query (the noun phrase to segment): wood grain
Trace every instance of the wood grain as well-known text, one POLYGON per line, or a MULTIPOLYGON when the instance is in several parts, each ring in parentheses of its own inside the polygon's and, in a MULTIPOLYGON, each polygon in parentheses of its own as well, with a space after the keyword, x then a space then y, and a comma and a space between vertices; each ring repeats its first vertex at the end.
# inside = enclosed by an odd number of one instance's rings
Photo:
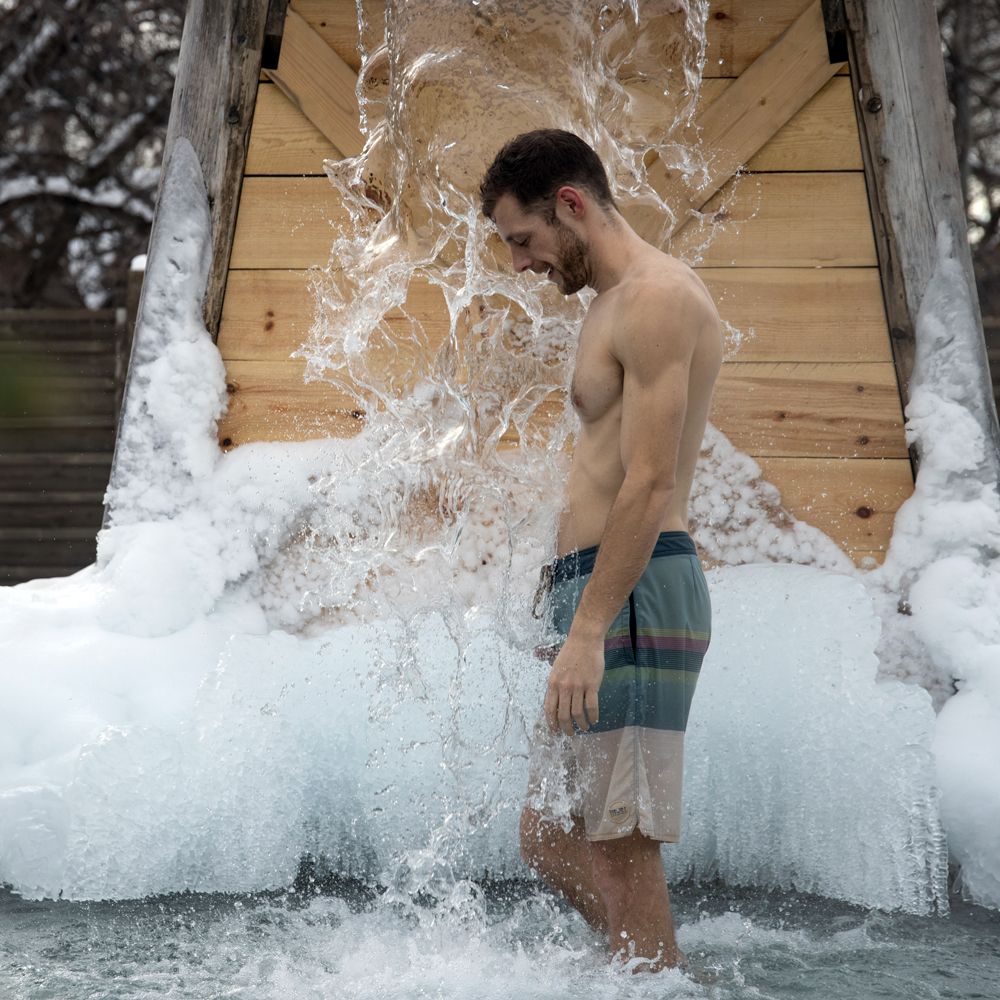
POLYGON ((750 363, 725 365, 716 388, 711 419, 723 430, 738 449, 755 456, 783 456, 901 458, 908 456, 903 434, 903 418, 892 364, 882 363, 847 365, 819 363, 750 363))
MULTIPOLYGON (((707 204, 704 223, 689 225, 670 246, 672 252, 693 263, 709 266, 778 267, 873 266, 876 260, 863 174, 853 172, 793 173, 744 175, 729 183, 707 204)), ((244 183, 231 260, 232 269, 306 268, 327 265, 335 235, 348 216, 339 197, 325 177, 247 177, 244 183)))
MULTIPOLYGON (((729 359, 736 361, 785 361, 850 362, 892 361, 877 269, 871 268, 702 268, 698 272, 714 297, 723 319, 734 326, 729 339, 729 359)), ((307 340, 316 309, 309 271, 297 270, 232 271, 223 310, 218 344, 224 358, 239 360, 285 360, 307 340)), ((413 282, 405 311, 420 321, 432 342, 439 343, 448 330, 448 316, 440 290, 423 282, 413 282)), ((399 310, 387 312, 387 322, 404 330, 405 318, 399 310)))
POLYGON ((361 151, 365 141, 359 129, 360 113, 356 92, 357 74, 292 7, 286 15, 278 68, 267 71, 267 76, 277 85, 296 108, 345 156, 353 156, 361 151))
POLYGON ((780 267, 876 266, 877 262, 863 173, 820 173, 750 174, 735 178, 707 203, 700 219, 686 226, 670 243, 669 251, 687 261, 707 266, 780 267))
MULTIPOLYGON (((836 69, 829 61, 820 0, 813 0, 793 24, 726 89, 724 97, 702 106, 697 114, 691 139, 710 152, 703 170, 689 177, 657 158, 647 168, 647 181, 676 214, 674 233, 684 228, 691 219, 691 210, 698 210, 830 80, 836 69)), ((642 208, 630 214, 626 207, 625 214, 640 236, 656 243, 662 242, 661 224, 654 214, 642 208)))
MULTIPOLYGON (((219 348, 225 360, 285 360, 306 342, 316 314, 316 299, 310 283, 311 277, 308 271, 265 270, 261 271, 236 271, 232 273, 220 331, 219 348)), ((451 326, 441 289, 424 281, 413 281, 403 308, 386 311, 385 319, 391 329, 398 329, 402 335, 409 332, 409 316, 415 317, 422 325, 429 342, 439 345, 451 326)))
POLYGON ((325 177, 294 178, 290 177, 246 177, 244 181, 230 264, 231 268, 299 268, 325 265, 330 257, 331 247, 349 218, 340 197, 325 177))
MULTIPOLYGON (((360 68, 359 38, 357 8, 354 0, 293 0, 290 8, 302 17, 356 74, 360 68)), ((385 10, 384 0, 364 0, 365 13, 374 25, 384 26, 385 10)))
MULTIPOLYGON (((750 172, 836 170, 847 171, 864 169, 853 103, 850 80, 843 77, 833 77, 750 158, 746 165, 750 172)), ((635 117, 640 124, 662 120, 663 104, 653 83, 631 85, 627 88, 632 96, 635 117)), ((702 103, 707 106, 722 99, 735 82, 728 79, 708 79, 702 82, 702 103)))
MULTIPOLYGON (((739 449, 755 456, 802 457, 907 458, 902 432, 902 417, 891 363, 844 365, 817 363, 750 363, 725 365, 717 386, 711 418, 739 449)), ((361 392, 334 387, 324 382, 303 382, 304 361, 229 361, 227 367, 231 407, 220 425, 220 439, 233 445, 255 440, 298 440, 326 436, 347 436, 357 431, 370 404, 361 392)), ((533 423, 541 431, 561 414, 562 403, 554 396, 533 423)))
POLYGON ((740 362, 761 361, 868 362, 892 360, 877 268, 707 268, 697 270, 713 296, 722 318, 734 328, 729 335, 727 359, 740 362))
POLYGON ((862 556, 885 551, 891 538, 893 521, 900 506, 913 493, 913 478, 909 459, 875 459, 767 458, 757 458, 765 479, 781 490, 782 502, 796 517, 822 530, 853 555, 862 556))
POLYGON ((323 159, 339 158, 340 152, 301 111, 273 83, 267 82, 259 85, 253 124, 250 136, 245 175, 323 175, 323 159))
POLYGON ((325 382, 304 382, 305 363, 301 361, 266 362, 230 361, 227 365, 228 408, 218 426, 219 445, 225 449, 256 441, 293 441, 329 437, 349 437, 361 430, 369 403, 361 394, 338 389, 325 382))

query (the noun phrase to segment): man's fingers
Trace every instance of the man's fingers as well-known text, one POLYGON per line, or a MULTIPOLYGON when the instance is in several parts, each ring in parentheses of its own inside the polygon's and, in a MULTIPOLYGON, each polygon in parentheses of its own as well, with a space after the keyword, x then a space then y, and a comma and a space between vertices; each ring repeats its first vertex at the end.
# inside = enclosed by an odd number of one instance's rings
POLYGON ((595 689, 588 689, 584 696, 584 706, 588 720, 590 725, 596 725, 599 720, 599 702, 598 691, 595 689))
POLYGON ((571 715, 571 693, 567 690, 563 689, 558 692, 558 703, 557 716, 559 728, 568 736, 573 736, 573 727, 571 715))
POLYGON ((572 695, 570 712, 573 720, 581 731, 586 731, 589 727, 586 715, 584 711, 584 693, 577 688, 572 695))
POLYGON ((543 704, 543 711, 549 728, 554 731, 557 727, 558 691, 552 684, 547 689, 543 704))

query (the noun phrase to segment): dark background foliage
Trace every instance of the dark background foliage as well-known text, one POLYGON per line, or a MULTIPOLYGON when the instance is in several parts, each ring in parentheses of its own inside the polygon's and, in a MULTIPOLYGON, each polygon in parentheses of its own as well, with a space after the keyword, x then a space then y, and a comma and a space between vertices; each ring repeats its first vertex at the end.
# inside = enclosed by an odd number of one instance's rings
MULTIPOLYGON (((0 307, 77 306, 103 307, 122 304, 129 260, 146 248, 186 0, 0 0, 0 307)), ((1000 315, 1000 0, 937 0, 960 166, 968 210, 970 240, 987 324, 1000 315)))
POLYGON ((129 259, 146 250, 186 0, 0 0, 0 307, 81 306, 97 307, 123 304, 129 259))
POLYGON ((950 98, 953 106, 956 145, 969 222, 969 232, 983 312, 987 325, 1000 325, 1000 0, 937 0, 950 98))

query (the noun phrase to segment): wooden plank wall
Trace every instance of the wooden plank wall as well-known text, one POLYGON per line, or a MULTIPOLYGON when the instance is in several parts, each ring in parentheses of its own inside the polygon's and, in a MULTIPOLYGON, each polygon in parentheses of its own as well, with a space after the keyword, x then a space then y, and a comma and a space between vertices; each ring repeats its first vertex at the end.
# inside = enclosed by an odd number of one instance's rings
MULTIPOLYGON (((749 160, 746 174, 726 184, 704 209, 725 214, 726 223, 698 265, 726 320, 741 332, 741 345, 723 369, 712 418, 738 448, 754 456, 793 513, 829 533, 858 561, 883 556, 895 511, 912 490, 912 478, 883 303, 849 76, 844 68, 749 160)), ((356 432, 363 412, 354 396, 302 380, 303 363, 288 359, 309 330, 313 309, 307 286, 307 269, 327 262, 334 229, 343 213, 320 167, 323 159, 341 153, 272 83, 260 83, 219 335, 229 379, 230 408, 219 429, 224 449, 259 440, 291 440, 356 432)), ((809 6, 811 0, 712 0, 708 24, 708 54, 701 100, 707 104, 717 99, 809 6)), ((358 68, 354 4, 294 0, 292 8, 355 72, 358 68)), ((425 288, 414 288, 408 307, 430 323, 440 323, 444 305, 425 288)), ((674 253, 690 252, 699 235, 690 225, 673 242, 674 253)))
POLYGON ((15 584, 32 578, 68 575, 95 561, 95 538, 101 524, 104 492, 110 471, 117 416, 117 395, 122 381, 115 376, 127 358, 124 310, 0 310, 0 584, 15 584))

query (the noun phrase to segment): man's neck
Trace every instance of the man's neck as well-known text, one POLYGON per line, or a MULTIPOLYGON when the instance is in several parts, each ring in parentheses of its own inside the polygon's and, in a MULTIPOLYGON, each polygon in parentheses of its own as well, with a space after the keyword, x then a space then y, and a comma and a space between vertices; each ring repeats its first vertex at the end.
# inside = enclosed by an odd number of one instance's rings
POLYGON ((590 285, 599 295, 616 286, 633 267, 636 261, 643 253, 647 245, 634 231, 618 212, 614 211, 596 227, 590 239, 591 269, 590 285))

